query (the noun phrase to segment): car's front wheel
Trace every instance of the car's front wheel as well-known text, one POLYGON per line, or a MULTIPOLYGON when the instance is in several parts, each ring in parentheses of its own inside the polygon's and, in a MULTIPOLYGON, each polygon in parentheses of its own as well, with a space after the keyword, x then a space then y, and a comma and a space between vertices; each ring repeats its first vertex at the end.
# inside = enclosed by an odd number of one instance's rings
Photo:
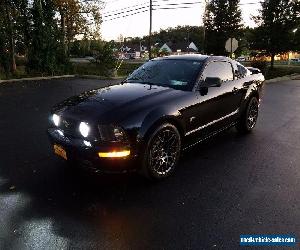
POLYGON ((252 97, 249 101, 247 107, 245 111, 240 118, 236 126, 237 130, 240 132, 244 133, 248 133, 252 131, 255 127, 257 122, 259 110, 259 102, 257 98, 256 97, 252 97))
POLYGON ((143 175, 150 179, 155 180, 160 180, 169 177, 173 173, 178 162, 180 156, 181 146, 181 139, 180 134, 175 126, 171 124, 163 124, 156 128, 147 141, 145 151, 143 157, 143 162, 142 171, 143 175))

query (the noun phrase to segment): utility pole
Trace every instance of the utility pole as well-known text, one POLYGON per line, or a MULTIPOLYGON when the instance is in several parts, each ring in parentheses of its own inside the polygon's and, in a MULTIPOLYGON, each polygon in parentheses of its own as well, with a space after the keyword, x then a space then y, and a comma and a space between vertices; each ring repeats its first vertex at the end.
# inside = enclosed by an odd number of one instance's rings
POLYGON ((152 9, 153 4, 152 6, 152 0, 150 0, 150 25, 149 34, 148 45, 149 49, 148 47, 149 55, 149 60, 153 59, 152 58, 151 44, 152 28, 152 13, 153 7, 152 9))
POLYGON ((205 54, 205 50, 206 36, 206 18, 207 12, 208 0, 205 0, 204 14, 203 21, 203 50, 202 48, 203 54, 205 54))
POLYGON ((188 34, 187 41, 187 45, 188 55, 190 52, 190 46, 189 48, 190 44, 190 31, 188 27, 188 34))

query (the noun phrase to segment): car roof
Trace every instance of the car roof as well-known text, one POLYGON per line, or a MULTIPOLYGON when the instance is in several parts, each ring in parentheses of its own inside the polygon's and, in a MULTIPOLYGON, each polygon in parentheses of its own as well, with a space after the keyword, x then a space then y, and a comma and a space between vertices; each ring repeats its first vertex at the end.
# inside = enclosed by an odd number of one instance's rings
POLYGON ((224 60, 231 60, 227 57, 223 56, 213 56, 198 54, 186 54, 182 55, 174 55, 157 58, 153 59, 154 60, 183 60, 200 61, 212 61, 217 60, 215 61, 224 60))

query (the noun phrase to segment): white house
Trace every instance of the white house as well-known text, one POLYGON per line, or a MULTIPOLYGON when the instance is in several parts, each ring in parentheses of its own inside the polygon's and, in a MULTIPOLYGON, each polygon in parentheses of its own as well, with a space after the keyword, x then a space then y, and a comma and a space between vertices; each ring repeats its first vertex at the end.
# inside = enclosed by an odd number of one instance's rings
POLYGON ((192 52, 195 53, 199 51, 199 50, 195 44, 196 43, 192 42, 187 46, 187 43, 183 42, 179 42, 181 43, 166 43, 160 48, 159 52, 166 51, 169 53, 173 54, 186 53, 192 52))

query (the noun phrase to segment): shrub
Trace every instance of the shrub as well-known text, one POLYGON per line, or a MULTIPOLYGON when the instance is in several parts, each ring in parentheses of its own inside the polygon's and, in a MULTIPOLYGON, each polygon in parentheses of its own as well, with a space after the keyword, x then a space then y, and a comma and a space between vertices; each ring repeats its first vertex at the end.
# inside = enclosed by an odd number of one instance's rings
POLYGON ((127 76, 133 72, 135 70, 140 67, 143 63, 139 62, 140 63, 130 63, 123 61, 119 67, 117 71, 118 76, 127 76))
POLYGON ((98 44, 98 46, 94 48, 95 58, 95 60, 97 64, 101 64, 101 66, 109 70, 115 68, 116 64, 116 59, 114 54, 112 45, 110 43, 107 43, 103 44, 98 44))
POLYGON ((293 74, 300 74, 300 67, 298 66, 278 66, 272 69, 270 68, 268 68, 266 75, 265 74, 266 79, 272 79, 278 77, 280 77, 293 74))
POLYGON ((266 73, 267 68, 268 64, 267 61, 261 60, 257 60, 259 61, 252 61, 251 63, 251 67, 257 68, 259 69, 264 73, 266 73))

